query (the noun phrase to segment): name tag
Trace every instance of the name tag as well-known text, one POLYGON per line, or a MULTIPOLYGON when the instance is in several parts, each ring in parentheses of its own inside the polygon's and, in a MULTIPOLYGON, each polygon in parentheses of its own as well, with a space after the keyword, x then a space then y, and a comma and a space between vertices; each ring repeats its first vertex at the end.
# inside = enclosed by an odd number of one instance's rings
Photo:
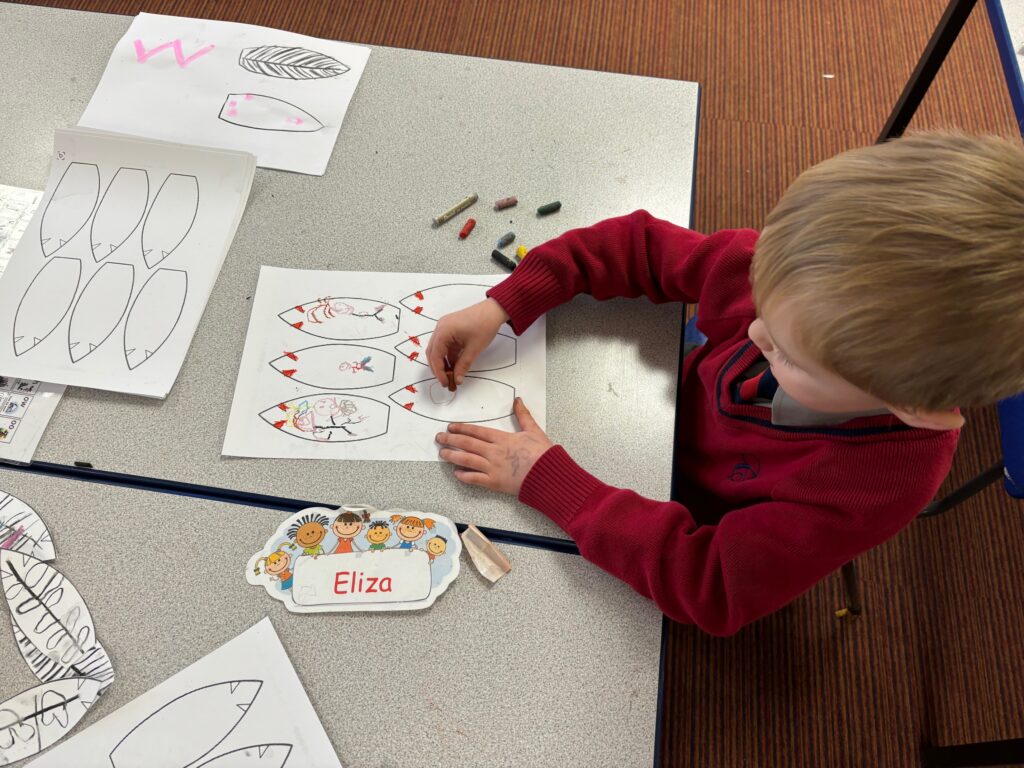
POLYGON ((431 573, 428 555, 423 550, 391 550, 299 557, 295 565, 292 592, 296 604, 304 606, 404 602, 424 600, 431 594, 431 573))

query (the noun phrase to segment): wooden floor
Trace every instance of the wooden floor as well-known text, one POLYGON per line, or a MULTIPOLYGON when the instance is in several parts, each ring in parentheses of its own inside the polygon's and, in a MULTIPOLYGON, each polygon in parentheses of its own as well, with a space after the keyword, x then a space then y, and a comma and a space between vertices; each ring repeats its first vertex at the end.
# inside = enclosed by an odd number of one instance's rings
MULTIPOLYGON (((727 640, 711 639, 688 627, 672 626, 668 636, 663 761, 666 766, 906 766, 917 764, 920 744, 1024 737, 1024 508, 994 486, 941 518, 918 521, 900 536, 859 561, 867 613, 855 622, 837 622, 832 611, 843 603, 838 577, 827 580, 791 606, 727 640)), ((55 0, 43 4, 128 14, 144 11, 241 21, 372 45, 385 45, 695 81, 704 86, 694 215, 696 229, 758 226, 786 185, 804 168, 843 149, 873 142, 941 13, 947 0, 513 0, 491 3, 448 0, 281 0, 55 0)), ((1014 135, 1015 125, 983 4, 979 4, 912 127, 950 126, 1014 135)), ((992 410, 971 413, 949 485, 956 485, 998 460, 998 425, 992 410)))

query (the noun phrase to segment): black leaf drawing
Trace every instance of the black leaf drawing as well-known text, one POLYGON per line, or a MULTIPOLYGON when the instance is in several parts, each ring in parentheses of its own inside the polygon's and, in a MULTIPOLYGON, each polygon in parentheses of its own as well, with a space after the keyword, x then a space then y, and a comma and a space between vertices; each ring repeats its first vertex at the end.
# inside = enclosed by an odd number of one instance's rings
POLYGON ((243 49, 239 57, 239 66, 253 73, 272 77, 299 80, 321 79, 335 77, 350 71, 348 66, 330 56, 306 49, 295 47, 267 45, 243 49))

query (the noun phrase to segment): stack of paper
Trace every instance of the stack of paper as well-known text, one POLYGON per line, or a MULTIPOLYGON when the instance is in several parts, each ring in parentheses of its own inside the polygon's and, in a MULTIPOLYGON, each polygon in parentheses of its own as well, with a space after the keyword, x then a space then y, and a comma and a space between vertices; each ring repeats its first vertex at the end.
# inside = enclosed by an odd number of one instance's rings
POLYGON ((255 158, 247 153, 186 146, 80 129, 57 130, 50 179, 37 212, 15 252, 0 283, 0 327, 8 330, 0 340, 0 371, 11 377, 83 386, 161 398, 166 397, 177 376, 247 202, 255 170, 255 158))
MULTIPOLYGON (((64 391, 64 386, 0 375, 0 462, 25 463, 30 462, 41 437, 64 391)), ((1 277, 17 245, 28 226, 42 197, 40 191, 0 185, 0 275, 1 277)))

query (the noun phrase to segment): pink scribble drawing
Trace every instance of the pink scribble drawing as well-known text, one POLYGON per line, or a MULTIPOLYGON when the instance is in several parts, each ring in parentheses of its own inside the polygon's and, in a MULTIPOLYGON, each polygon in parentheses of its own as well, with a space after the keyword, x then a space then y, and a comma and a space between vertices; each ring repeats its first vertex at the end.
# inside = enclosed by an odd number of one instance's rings
POLYGON ((12 535, 0 544, 0 549, 12 549, 17 543, 22 536, 25 530, 23 526, 19 526, 12 535))
POLYGON ((183 51, 181 40, 177 39, 171 42, 164 43, 147 51, 141 39, 135 39, 134 44, 138 63, 143 63, 152 57, 161 52, 170 48, 174 51, 175 58, 179 67, 184 68, 190 63, 213 50, 215 46, 211 44, 198 50, 190 56, 186 58, 183 51))

